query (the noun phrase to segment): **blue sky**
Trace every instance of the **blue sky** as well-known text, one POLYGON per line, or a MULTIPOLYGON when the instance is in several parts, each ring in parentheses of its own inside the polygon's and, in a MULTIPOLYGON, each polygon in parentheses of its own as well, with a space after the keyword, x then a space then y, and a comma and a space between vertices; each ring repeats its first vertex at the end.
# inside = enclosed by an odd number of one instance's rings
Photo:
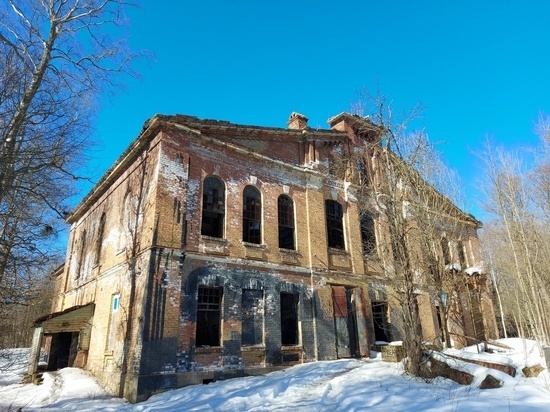
POLYGON ((178 1, 156 0, 143 3, 140 8, 130 10, 130 45, 135 50, 147 49, 155 60, 138 62, 139 79, 127 79, 125 90, 103 100, 96 135, 102 149, 92 154, 96 181, 137 135, 145 121, 156 113, 169 114, 179 113, 230 121, 236 123, 284 127, 291 111, 297 111, 309 117, 309 126, 327 128, 326 120, 339 112, 349 110, 361 89, 375 90, 379 86, 383 93, 391 97, 397 107, 409 108, 420 102, 425 108, 423 122, 432 141, 437 141, 445 159, 463 178, 466 193, 474 200, 468 208, 476 215, 483 214, 475 203, 476 157, 472 152, 480 149, 488 135, 495 142, 511 147, 536 144, 537 140, 533 130, 539 111, 550 113, 550 2, 541 0, 519 2, 507 1, 302 1, 178 1))

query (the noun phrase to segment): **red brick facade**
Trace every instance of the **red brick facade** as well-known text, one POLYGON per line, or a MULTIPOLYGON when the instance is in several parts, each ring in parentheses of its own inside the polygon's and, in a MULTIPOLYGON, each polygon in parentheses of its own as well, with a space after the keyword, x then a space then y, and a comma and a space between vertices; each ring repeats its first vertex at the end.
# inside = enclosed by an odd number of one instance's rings
MULTIPOLYGON (((222 121, 202 120, 188 116, 155 116, 146 123, 140 135, 70 216, 71 231, 65 269, 58 277, 52 316, 38 321, 35 347, 45 335, 49 343, 72 339, 69 364, 75 351, 82 363, 116 393, 136 402, 165 389, 236 376, 256 374, 297 363, 368 355, 383 322, 387 340, 400 337, 392 324, 391 307, 381 265, 364 257, 357 202, 352 184, 329 175, 330 159, 344 155, 357 143, 357 117, 343 114, 333 118, 331 131, 307 128, 307 118, 293 112, 286 129, 237 125, 222 121), (67 310, 76 318, 87 318, 86 326, 74 327, 70 320, 60 329, 53 329, 53 322, 67 310), (92 317, 83 310, 93 305, 92 317)), ((425 338, 433 341, 437 334, 436 310, 427 291, 419 300, 425 338)), ((469 266, 481 265, 476 227, 466 224, 462 236, 469 266)), ((468 337, 475 328, 461 303, 456 305, 457 316, 461 318, 453 327, 468 337)), ((483 305, 485 335, 494 334, 494 314, 488 314, 487 296, 482 294, 477 305, 483 305)), ((383 236, 379 222, 375 222, 378 238, 383 236)))

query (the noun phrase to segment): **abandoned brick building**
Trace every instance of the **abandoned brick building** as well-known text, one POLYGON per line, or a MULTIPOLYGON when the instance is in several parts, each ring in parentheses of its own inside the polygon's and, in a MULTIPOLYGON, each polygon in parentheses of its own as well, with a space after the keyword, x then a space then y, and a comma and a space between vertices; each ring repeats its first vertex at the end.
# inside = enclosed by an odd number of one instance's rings
MULTIPOLYGON (((29 373, 36 372, 41 348, 47 353, 48 369, 70 366, 88 369, 115 393, 135 402, 163 390, 225 378, 263 373, 295 363, 368 356, 376 342, 401 339, 384 275, 377 246, 384 230, 377 217, 360 215, 353 183, 330 174, 330 160, 342 155, 342 149, 361 144, 358 129, 367 119, 344 113, 329 119, 330 129, 310 129, 304 116, 293 112, 286 128, 248 126, 181 115, 155 116, 146 122, 139 136, 68 217, 71 229, 65 266, 58 270, 52 313, 36 321, 29 373)), ((442 241, 442 252, 453 267, 470 268, 477 300, 457 304, 458 321, 448 325, 457 335, 485 339, 497 334, 490 296, 482 271, 477 232, 480 222, 462 213, 461 229, 442 241)), ((425 341, 435 341, 441 324, 429 289, 417 292, 425 341)))

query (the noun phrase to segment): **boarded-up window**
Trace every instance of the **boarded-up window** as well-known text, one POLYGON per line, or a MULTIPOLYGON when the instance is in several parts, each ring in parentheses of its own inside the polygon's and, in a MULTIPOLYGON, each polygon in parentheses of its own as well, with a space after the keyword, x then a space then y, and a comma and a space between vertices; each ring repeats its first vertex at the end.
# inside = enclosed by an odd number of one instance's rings
POLYGON ((105 213, 102 213, 99 223, 96 240, 96 252, 95 263, 98 264, 100 263, 104 233, 106 218, 106 217, 105 213))
POLYGON ((220 346, 221 312, 221 308, 223 289, 218 287, 211 287, 199 286, 198 292, 197 303, 196 341, 196 346, 220 346))
POLYGON ((263 343, 263 321, 264 317, 263 290, 244 289, 242 293, 242 345, 244 346, 259 345, 263 343))
POLYGON ((282 345, 296 345, 299 343, 298 320, 298 309, 299 295, 296 293, 288 293, 282 292, 280 296, 281 316, 281 333, 282 345))

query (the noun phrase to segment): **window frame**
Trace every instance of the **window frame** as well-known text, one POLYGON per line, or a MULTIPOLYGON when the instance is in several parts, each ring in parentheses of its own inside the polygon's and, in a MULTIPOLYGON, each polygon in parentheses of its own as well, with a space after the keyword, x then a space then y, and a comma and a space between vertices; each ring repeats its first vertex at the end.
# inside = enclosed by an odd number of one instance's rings
POLYGON ((247 185, 243 191, 243 201, 242 238, 243 242, 262 245, 262 199, 261 192, 255 187, 251 185, 247 185))
POLYGON ((343 221, 344 213, 342 204, 332 199, 325 199, 325 217, 327 233, 327 243, 329 248, 344 250, 346 249, 345 244, 344 228, 343 221))
POLYGON ((283 194, 278 197, 277 203, 278 219, 278 245, 280 249, 296 250, 295 235, 295 225, 294 218, 295 220, 294 204, 293 200, 288 195, 283 194))
POLYGON ((204 285, 200 285, 197 289, 197 297, 196 330, 195 343, 196 347, 208 346, 209 347, 217 347, 221 346, 221 339, 222 333, 221 329, 222 321, 223 297, 223 288, 204 285), (211 326, 215 326, 213 329, 211 326))
POLYGON ((225 199, 225 185, 222 180, 215 176, 208 176, 203 180, 202 197, 201 230, 201 235, 206 236, 224 239, 225 217, 225 208, 226 204, 225 199))

